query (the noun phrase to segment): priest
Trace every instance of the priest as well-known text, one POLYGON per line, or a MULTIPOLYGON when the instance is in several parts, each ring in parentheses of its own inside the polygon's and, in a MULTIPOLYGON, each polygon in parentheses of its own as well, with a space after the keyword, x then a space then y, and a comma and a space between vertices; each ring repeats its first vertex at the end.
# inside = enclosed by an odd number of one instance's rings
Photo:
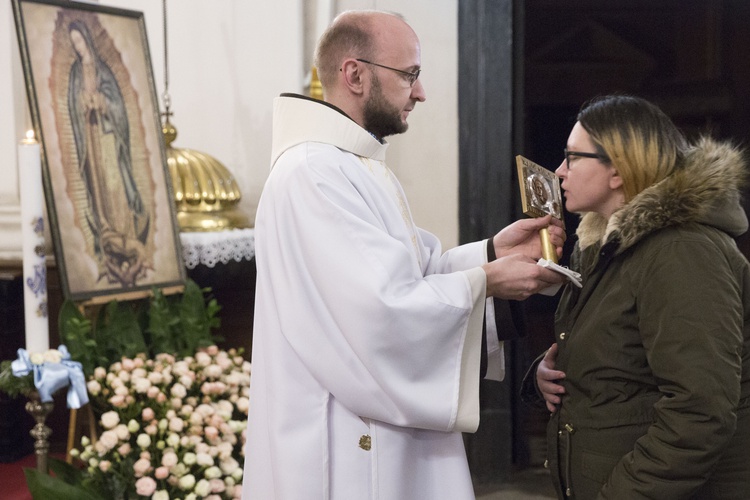
POLYGON ((375 11, 349 11, 339 15, 322 36, 316 51, 316 64, 323 88, 325 102, 285 93, 274 102, 272 169, 260 199, 255 225, 257 276, 250 404, 242 498, 256 500, 367 500, 465 500, 474 498, 461 432, 475 432, 479 422, 479 383, 481 376, 504 377, 502 344, 494 320, 495 298, 520 300, 562 281, 563 276, 536 264, 541 255, 538 230, 549 225, 551 239, 560 253, 565 231, 549 217, 518 221, 487 240, 471 243, 443 252, 436 237, 415 225, 401 185, 385 164, 387 136, 407 131, 407 119, 417 103, 426 100, 420 79, 420 43, 414 31, 399 15, 375 11))

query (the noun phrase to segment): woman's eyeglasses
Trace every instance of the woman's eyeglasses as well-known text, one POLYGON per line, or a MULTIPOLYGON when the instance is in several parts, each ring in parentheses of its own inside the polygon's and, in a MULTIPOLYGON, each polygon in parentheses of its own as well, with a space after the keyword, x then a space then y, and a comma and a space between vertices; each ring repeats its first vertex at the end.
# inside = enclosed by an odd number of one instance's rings
POLYGON ((570 156, 578 157, 591 158, 598 159, 605 163, 609 163, 610 159, 605 155, 600 154, 596 153, 584 152, 571 151, 566 148, 565 147, 564 151, 566 163, 566 168, 570 169, 570 156))

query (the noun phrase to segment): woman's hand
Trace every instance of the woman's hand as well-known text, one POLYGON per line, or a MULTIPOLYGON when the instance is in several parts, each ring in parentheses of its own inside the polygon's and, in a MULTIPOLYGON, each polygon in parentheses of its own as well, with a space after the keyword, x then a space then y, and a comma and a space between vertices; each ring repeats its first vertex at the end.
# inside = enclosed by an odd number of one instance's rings
POLYGON ((561 395, 565 394, 565 388, 558 382, 565 378, 565 373, 555 369, 555 365, 557 353, 557 343, 552 345, 539 364, 536 373, 536 379, 537 385, 544 398, 547 409, 552 413, 557 412, 557 407, 561 402, 561 395))

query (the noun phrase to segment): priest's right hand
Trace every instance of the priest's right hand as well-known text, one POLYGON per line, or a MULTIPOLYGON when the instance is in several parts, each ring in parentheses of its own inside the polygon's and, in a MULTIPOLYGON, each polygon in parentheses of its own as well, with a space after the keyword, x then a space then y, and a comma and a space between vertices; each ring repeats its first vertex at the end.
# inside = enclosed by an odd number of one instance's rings
POLYGON ((483 266, 487 277, 487 296, 513 300, 522 300, 551 286, 565 281, 565 277, 561 274, 538 265, 535 260, 521 254, 512 254, 492 261, 483 266))

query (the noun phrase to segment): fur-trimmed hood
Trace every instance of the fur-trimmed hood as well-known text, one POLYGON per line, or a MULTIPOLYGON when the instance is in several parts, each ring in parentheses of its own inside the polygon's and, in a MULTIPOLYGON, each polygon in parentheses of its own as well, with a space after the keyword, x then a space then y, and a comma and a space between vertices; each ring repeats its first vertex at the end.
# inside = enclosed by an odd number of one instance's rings
POLYGON ((599 214, 591 213, 584 214, 577 231, 580 247, 585 248, 598 242, 604 243, 615 239, 619 240, 617 254, 635 244, 648 234, 668 226, 696 222, 712 226, 722 230, 734 237, 741 235, 748 230, 748 220, 741 203, 741 188, 747 176, 747 166, 741 150, 727 143, 720 143, 708 138, 702 138, 687 151, 682 168, 677 169, 668 177, 641 192, 628 203, 612 215, 608 221, 599 214))

